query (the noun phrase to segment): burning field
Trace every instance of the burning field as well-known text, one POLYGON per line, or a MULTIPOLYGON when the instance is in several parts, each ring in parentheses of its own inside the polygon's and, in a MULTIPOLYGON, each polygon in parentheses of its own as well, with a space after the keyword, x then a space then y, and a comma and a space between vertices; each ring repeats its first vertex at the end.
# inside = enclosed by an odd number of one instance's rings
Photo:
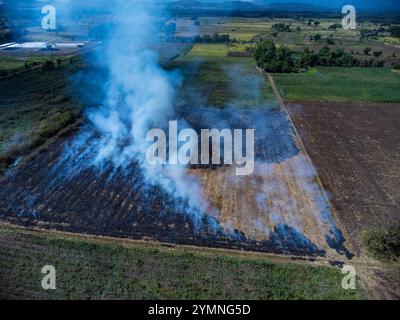
POLYGON ((79 97, 91 96, 86 111, 86 122, 69 134, 60 135, 45 147, 36 151, 34 155, 17 163, 2 177, 0 195, 0 219, 21 225, 99 235, 158 241, 177 244, 186 244, 288 254, 307 257, 325 256, 332 260, 343 260, 351 257, 341 232, 335 224, 333 208, 318 179, 315 168, 299 144, 299 140, 286 112, 280 108, 272 94, 264 75, 258 72, 252 59, 244 57, 229 58, 197 56, 189 54, 167 67, 159 65, 159 55, 152 49, 158 42, 156 24, 145 9, 120 11, 121 21, 94 60, 104 62, 102 75, 78 75, 81 81, 80 89, 86 92, 79 97), (164 128, 171 120, 177 120, 184 127, 198 131, 204 128, 215 129, 255 129, 255 159, 254 172, 247 176, 236 176, 235 165, 150 166, 145 156, 147 146, 146 133, 155 128, 164 128), (130 19, 123 19, 128 12, 130 19))
POLYGON ((0 216, 5 220, 22 225, 92 234, 162 241, 162 242, 291 254, 305 256, 325 256, 336 260, 339 254, 348 254, 341 233, 336 227, 331 214, 330 204, 316 180, 316 172, 293 138, 293 130, 284 112, 275 106, 266 106, 252 109, 228 108, 200 108, 195 111, 181 110, 181 114, 193 128, 201 128, 206 125, 216 128, 230 127, 239 128, 254 128, 256 133, 255 150, 256 162, 253 176, 236 176, 234 166, 206 166, 178 170, 185 181, 185 190, 173 179, 174 187, 150 183, 137 159, 125 167, 118 166, 109 159, 100 166, 92 164, 101 137, 90 124, 85 125, 71 135, 60 137, 29 161, 20 164, 8 172, 3 179, 0 194, 0 216), (193 205, 194 200, 189 197, 195 198, 201 205, 193 205))

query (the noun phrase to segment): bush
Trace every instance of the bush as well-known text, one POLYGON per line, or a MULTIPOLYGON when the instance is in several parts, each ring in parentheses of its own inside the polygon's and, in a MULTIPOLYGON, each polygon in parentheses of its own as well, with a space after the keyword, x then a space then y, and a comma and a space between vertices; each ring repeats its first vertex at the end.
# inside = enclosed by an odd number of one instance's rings
POLYGON ((385 260, 398 260, 400 257, 400 225, 398 224, 383 229, 375 230, 368 230, 363 232, 362 238, 365 248, 369 254, 375 258, 385 260))

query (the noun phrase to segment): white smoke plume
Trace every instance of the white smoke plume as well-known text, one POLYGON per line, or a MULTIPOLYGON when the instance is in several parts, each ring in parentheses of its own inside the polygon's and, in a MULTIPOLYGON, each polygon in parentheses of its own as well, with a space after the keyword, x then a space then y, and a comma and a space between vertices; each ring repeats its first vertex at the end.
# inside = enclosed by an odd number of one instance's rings
POLYGON ((101 58, 108 71, 105 99, 101 107, 88 109, 87 115, 95 129, 93 133, 83 132, 67 147, 63 158, 57 168, 68 167, 66 177, 71 178, 86 167, 90 166, 102 169, 111 163, 115 169, 129 170, 129 166, 135 163, 140 167, 147 183, 161 188, 180 203, 185 203, 185 211, 192 215, 197 226, 204 217, 205 211, 216 215, 203 198, 201 189, 194 177, 187 176, 185 167, 177 165, 172 167, 152 166, 146 161, 146 151, 149 143, 145 141, 148 131, 154 128, 165 128, 170 120, 176 120, 174 105, 175 90, 182 80, 177 72, 167 72, 159 64, 159 56, 154 48, 161 43, 159 26, 168 17, 161 7, 150 7, 134 1, 122 1, 113 8, 114 26, 110 38, 105 40, 106 50, 101 58))

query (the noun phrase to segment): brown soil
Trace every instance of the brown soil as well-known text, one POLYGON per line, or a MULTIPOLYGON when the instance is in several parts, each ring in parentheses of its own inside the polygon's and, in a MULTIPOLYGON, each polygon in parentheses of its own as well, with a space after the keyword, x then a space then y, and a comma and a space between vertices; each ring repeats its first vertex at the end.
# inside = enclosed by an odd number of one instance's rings
POLYGON ((317 103, 310 103, 304 106, 292 104, 289 108, 292 117, 301 135, 326 188, 333 193, 333 202, 338 211, 339 218, 342 226, 351 237, 350 241, 357 253, 361 255, 361 234, 364 229, 369 227, 380 226, 400 219, 400 143, 400 105, 317 103))
MULTIPOLYGON (((289 106, 290 113, 321 178, 325 188, 332 193, 332 202, 336 208, 338 224, 343 231, 350 244, 350 248, 361 260, 370 260, 363 251, 361 239, 362 231, 368 228, 380 227, 400 220, 400 137, 399 133, 400 123, 400 104, 356 104, 326 103, 314 102, 302 106, 294 104, 289 106)), ((382 299, 400 299, 400 289, 399 264, 391 265, 383 264, 381 270, 358 269, 366 290, 375 298, 382 299)))

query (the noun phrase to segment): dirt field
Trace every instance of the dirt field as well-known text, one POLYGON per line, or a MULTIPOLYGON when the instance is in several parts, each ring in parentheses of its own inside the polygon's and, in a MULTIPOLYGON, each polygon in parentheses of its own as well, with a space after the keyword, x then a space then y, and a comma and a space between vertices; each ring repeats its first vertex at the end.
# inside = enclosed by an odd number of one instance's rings
POLYGON ((341 226, 347 234, 352 248, 357 255, 362 255, 361 240, 361 234, 364 229, 370 227, 378 227, 400 219, 400 198, 398 190, 400 189, 400 138, 398 131, 400 124, 400 104, 368 104, 308 103, 302 106, 293 104, 289 108, 293 119, 303 138, 309 152, 326 188, 332 193, 332 201, 337 209, 341 226))

